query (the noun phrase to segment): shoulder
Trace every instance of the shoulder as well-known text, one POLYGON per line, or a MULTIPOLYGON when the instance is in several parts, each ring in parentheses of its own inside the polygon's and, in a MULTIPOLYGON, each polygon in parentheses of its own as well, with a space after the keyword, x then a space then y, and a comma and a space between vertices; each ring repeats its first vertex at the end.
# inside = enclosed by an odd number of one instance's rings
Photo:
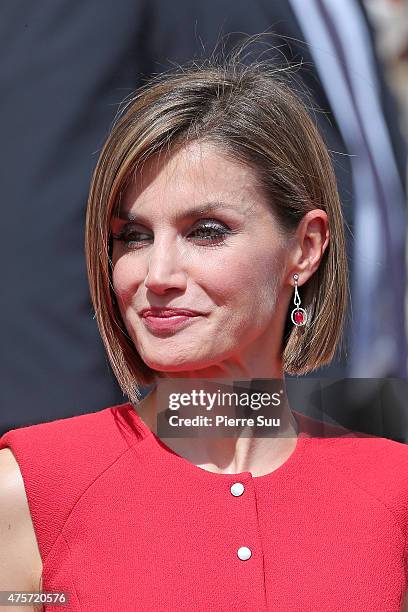
POLYGON ((22 476, 17 461, 9 448, 5 448, 0 451, 0 540, 2 544, 0 548, 0 590, 38 590, 42 571, 42 563, 37 541, 30 513, 22 476))
MULTIPOLYGON (((390 473, 398 466, 404 468, 408 467, 408 445, 386 438, 347 429, 342 426, 316 420, 295 412, 301 430, 308 437, 316 439, 316 445, 326 458, 339 463, 344 466, 344 471, 356 475, 360 474, 369 480, 373 478, 377 481, 389 477, 390 473)), ((403 469, 395 474, 397 480, 408 478, 403 469)))
POLYGON ((78 461, 86 462, 94 459, 99 466, 128 448, 129 442, 128 428, 120 428, 125 414, 131 404, 120 404, 97 411, 32 425, 28 425, 7 431, 0 439, 0 449, 7 447, 11 449, 19 462, 20 466, 19 455, 30 456, 30 461, 45 467, 50 470, 57 468, 59 464, 58 457, 63 457, 62 465, 66 465, 67 461, 71 462, 78 461), (51 462, 51 457, 55 457, 56 465, 51 462))
POLYGON ((357 488, 367 496, 378 501, 391 512, 406 537, 408 533, 408 445, 385 438, 370 436, 352 436, 322 439, 318 441, 321 457, 332 469, 334 473, 355 488, 357 488))
POLYGON ((341 462, 344 467, 344 471, 357 476, 360 474, 368 481, 374 480, 378 484, 383 480, 392 477, 395 482, 401 483, 408 480, 408 445, 387 438, 349 433, 349 435, 325 438, 320 442, 326 457, 332 461, 341 462))
POLYGON ((341 481, 350 489, 358 490, 365 499, 382 504, 393 516, 404 533, 408 536, 408 445, 382 437, 374 436, 361 432, 349 430, 341 426, 318 421, 304 415, 296 414, 300 427, 308 438, 311 452, 309 456, 315 468, 325 474, 334 481, 341 481))
POLYGON ((63 419, 22 427, 8 431, 0 439, 0 451, 3 455, 2 461, 9 464, 9 469, 13 467, 13 456, 18 464, 20 475, 14 471, 14 483, 23 482, 31 515, 43 561, 50 551, 71 510, 80 496, 94 480, 120 457, 129 450, 131 441, 130 425, 124 419, 131 404, 120 404, 92 413, 87 413, 63 419))
POLYGON ((85 439, 98 434, 102 434, 101 442, 115 429, 112 428, 113 420, 113 410, 123 407, 120 405, 106 408, 98 411, 81 414, 70 417, 58 419, 37 424, 31 424, 7 431, 0 439, 0 448, 4 447, 5 442, 19 438, 27 441, 32 440, 34 445, 44 439, 48 442, 54 440, 56 444, 65 444, 68 438, 70 443, 77 441, 79 444, 85 439))

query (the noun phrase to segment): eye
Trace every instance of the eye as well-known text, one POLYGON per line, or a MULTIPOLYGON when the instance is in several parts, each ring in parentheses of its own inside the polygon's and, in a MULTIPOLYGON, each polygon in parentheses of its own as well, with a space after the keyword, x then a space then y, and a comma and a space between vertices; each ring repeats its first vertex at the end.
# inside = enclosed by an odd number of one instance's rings
MULTIPOLYGON (((223 243, 226 235, 233 233, 231 229, 226 225, 215 220, 207 220, 202 223, 188 235, 195 242, 204 242, 206 246, 210 245, 217 246, 223 243)), ((153 240, 153 236, 145 232, 135 230, 131 228, 126 227, 118 234, 112 234, 113 238, 122 242, 130 249, 133 250, 140 248, 148 241, 153 240)))
POLYGON ((226 235, 230 234, 231 230, 225 225, 213 220, 208 221, 204 222, 196 229, 192 231, 190 235, 194 235, 198 236, 198 240, 206 241, 207 243, 224 241, 226 235))
POLYGON ((144 242, 146 242, 146 236, 148 240, 153 238, 145 232, 141 232, 127 228, 125 228, 118 234, 113 234, 112 232, 112 237, 116 240, 123 242, 129 249, 133 249, 138 248, 144 242))

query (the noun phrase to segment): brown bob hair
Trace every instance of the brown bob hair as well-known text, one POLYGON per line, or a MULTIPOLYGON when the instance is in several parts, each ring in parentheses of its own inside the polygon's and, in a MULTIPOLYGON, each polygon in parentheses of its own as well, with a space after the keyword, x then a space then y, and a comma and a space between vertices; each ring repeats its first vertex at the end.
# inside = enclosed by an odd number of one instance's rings
POLYGON ((140 399, 140 386, 149 385, 160 375, 143 362, 127 332, 117 304, 111 279, 111 249, 110 220, 118 211, 121 194, 146 160, 153 156, 195 140, 216 143, 221 150, 254 170, 282 230, 288 234, 294 232, 303 216, 312 209, 318 208, 327 212, 330 238, 329 244, 315 273, 299 290, 309 323, 303 327, 293 326, 288 313, 282 348, 283 371, 292 375, 303 375, 331 362, 341 338, 349 294, 343 218, 332 163, 327 149, 305 105, 288 83, 287 71, 275 68, 265 61, 245 63, 235 54, 226 59, 195 62, 154 77, 128 99, 116 118, 100 154, 91 183, 87 209, 85 246, 90 292, 99 329, 114 373, 123 392, 134 403, 140 399))

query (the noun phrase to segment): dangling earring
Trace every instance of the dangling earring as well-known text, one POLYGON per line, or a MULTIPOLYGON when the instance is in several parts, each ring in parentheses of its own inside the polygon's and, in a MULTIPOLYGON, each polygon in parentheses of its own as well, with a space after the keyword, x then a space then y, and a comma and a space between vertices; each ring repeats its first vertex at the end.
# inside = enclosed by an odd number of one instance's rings
POLYGON ((298 327, 306 325, 306 318, 307 320, 306 311, 302 308, 300 308, 301 300, 298 291, 298 283, 299 275, 295 273, 293 276, 295 284, 295 288, 294 301, 295 307, 291 313, 291 319, 294 325, 298 326, 298 327))

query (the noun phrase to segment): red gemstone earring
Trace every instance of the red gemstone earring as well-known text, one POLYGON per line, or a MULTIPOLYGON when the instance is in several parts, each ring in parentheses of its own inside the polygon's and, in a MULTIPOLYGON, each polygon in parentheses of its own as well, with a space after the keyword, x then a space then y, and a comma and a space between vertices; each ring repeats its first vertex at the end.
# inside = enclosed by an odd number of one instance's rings
POLYGON ((306 312, 303 308, 300 308, 301 300, 298 291, 298 283, 299 275, 295 273, 293 276, 295 284, 295 288, 294 301, 295 307, 291 313, 291 319, 295 326, 305 326, 307 317, 306 312))

